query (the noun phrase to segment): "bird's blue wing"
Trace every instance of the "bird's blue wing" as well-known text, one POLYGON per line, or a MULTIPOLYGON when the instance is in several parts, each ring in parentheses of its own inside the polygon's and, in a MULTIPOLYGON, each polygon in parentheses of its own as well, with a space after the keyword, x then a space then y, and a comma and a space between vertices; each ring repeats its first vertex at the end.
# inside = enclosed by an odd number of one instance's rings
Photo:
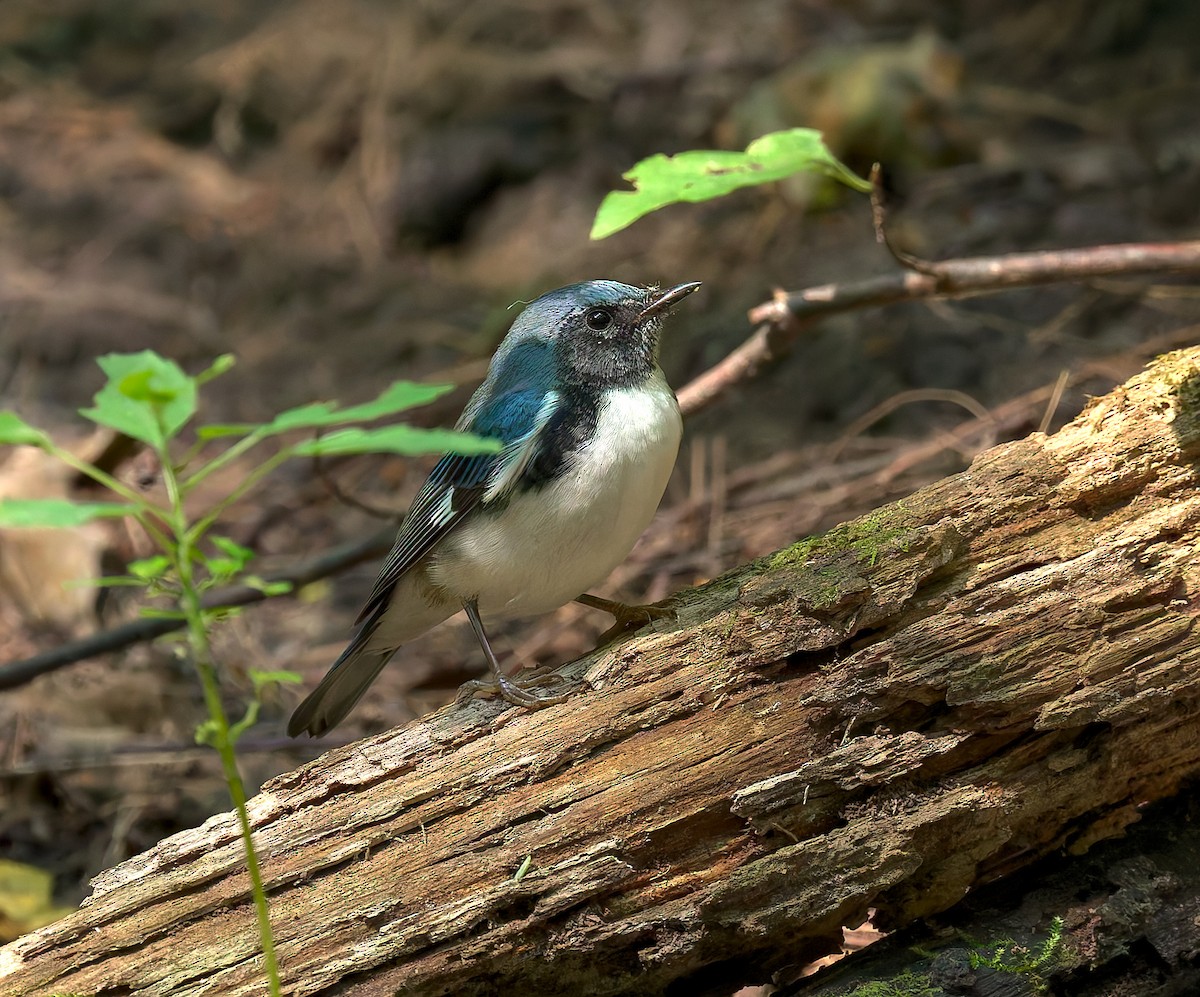
POLYGON ((536 452, 541 432, 562 403, 557 391, 526 388, 501 394, 469 407, 457 428, 506 442, 500 453, 474 456, 448 455, 442 458, 419 490, 358 621, 370 620, 376 623, 386 609, 393 589, 402 576, 435 547, 465 515, 478 506, 505 499, 536 452))

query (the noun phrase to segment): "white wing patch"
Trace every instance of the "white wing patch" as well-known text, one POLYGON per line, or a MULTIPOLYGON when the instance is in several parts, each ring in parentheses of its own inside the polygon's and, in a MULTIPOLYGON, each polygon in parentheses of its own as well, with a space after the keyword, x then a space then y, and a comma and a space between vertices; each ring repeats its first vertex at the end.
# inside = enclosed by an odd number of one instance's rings
POLYGON ((501 454, 496 473, 482 497, 482 503, 488 503, 507 493, 520 478, 536 450, 536 441, 540 433, 560 405, 561 399, 559 392, 551 390, 546 393, 530 430, 506 446, 501 454))

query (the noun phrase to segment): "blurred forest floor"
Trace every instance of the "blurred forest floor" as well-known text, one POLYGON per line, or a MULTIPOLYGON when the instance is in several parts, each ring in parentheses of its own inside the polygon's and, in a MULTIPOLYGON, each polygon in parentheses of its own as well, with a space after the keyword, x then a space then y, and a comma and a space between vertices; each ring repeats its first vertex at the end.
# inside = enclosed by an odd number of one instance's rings
MULTIPOLYGON (((750 332, 744 313, 774 290, 869 277, 896 265, 873 240, 866 199, 805 182, 747 191, 709 205, 672 207, 599 244, 586 239, 598 200, 639 157, 691 148, 740 148, 761 132, 802 124, 822 128, 834 150, 862 173, 881 159, 896 191, 895 241, 926 258, 1195 237, 1200 219, 1200 6, 1189 0, 953 3, 905 0, 586 3, 581 0, 395 4, 369 0, 6 0, 0 10, 0 404, 87 449, 77 411, 99 387, 98 354, 151 348, 197 372, 218 353, 236 353, 238 366, 205 389, 205 421, 263 421, 281 408, 317 399, 366 400, 396 378, 458 382, 461 390, 413 421, 450 424, 511 319, 510 304, 566 282, 603 276, 639 283, 702 280, 705 286, 671 322, 662 361, 676 387, 715 363, 750 332)), ((787 361, 689 421, 683 453, 658 520, 601 594, 653 601, 964 467, 980 448, 1062 423, 1157 352, 1198 340, 1200 291, 1166 280, 1113 280, 862 312, 822 323, 787 361)), ((78 903, 92 874, 228 806, 214 759, 191 738, 203 710, 197 682, 166 646, 145 646, 63 669, 0 697, 0 855, 51 870, 63 902, 78 903)), ((133 600, 60 589, 62 577, 113 570, 146 550, 137 535, 105 527, 31 550, 0 546, 0 663, 137 615, 133 600), (46 566, 45 577, 13 581, 20 559, 46 566)), ((313 684, 341 649, 378 566, 371 563, 240 615, 220 633, 232 704, 245 695, 247 668, 293 668, 313 684)), ((379 521, 336 497, 310 464, 296 462, 231 511, 227 533, 260 552, 257 571, 277 569, 378 529, 379 521)), ((404 649, 331 743, 396 724, 446 702, 484 663, 468 627, 454 621, 404 649)), ((498 641, 520 662, 560 662, 589 648, 609 619, 573 605, 553 616, 501 628, 498 641)), ((401 513, 429 465, 363 457, 329 466, 345 493, 401 513)), ((288 742, 281 729, 301 690, 283 690, 242 744, 251 785, 318 753, 323 744, 288 742)), ((62 477, 16 453, 0 466, 0 488, 65 487, 62 477)))

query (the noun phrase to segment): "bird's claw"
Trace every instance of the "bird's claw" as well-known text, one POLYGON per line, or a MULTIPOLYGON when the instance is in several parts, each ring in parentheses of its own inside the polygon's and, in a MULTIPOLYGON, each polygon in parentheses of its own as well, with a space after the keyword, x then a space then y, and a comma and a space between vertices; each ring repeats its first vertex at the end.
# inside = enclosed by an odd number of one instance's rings
POLYGON ((635 631, 659 619, 674 619, 677 615, 675 610, 667 606, 647 604, 631 605, 588 595, 576 599, 582 604, 608 613, 614 617, 614 624, 600 636, 599 643, 604 644, 624 634, 635 631))
POLYGON ((533 672, 518 681, 502 675, 496 675, 490 678, 470 680, 461 686, 455 698, 456 703, 462 704, 478 696, 489 697, 498 697, 513 705, 533 709, 539 709, 565 702, 568 697, 568 692, 549 694, 533 691, 546 686, 561 686, 568 680, 553 672, 533 672))
POLYGON ((646 604, 648 605, 630 605, 622 606, 622 610, 614 614, 614 624, 600 636, 600 642, 605 643, 623 634, 635 631, 659 619, 675 619, 676 613, 672 608, 646 604))

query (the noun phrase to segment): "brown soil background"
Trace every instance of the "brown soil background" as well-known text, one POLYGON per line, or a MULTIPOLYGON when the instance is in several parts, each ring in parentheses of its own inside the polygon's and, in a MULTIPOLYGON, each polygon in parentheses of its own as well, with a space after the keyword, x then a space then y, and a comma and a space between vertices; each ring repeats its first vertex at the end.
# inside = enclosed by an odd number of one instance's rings
MULTIPOLYGON (((1061 3, 772 2, 474 2, 452 5, 320 0, 189 3, 182 0, 6 0, 0 11, 0 401, 68 441, 86 435, 76 412, 100 385, 97 354, 151 348, 195 371, 227 351, 239 365, 205 391, 204 421, 252 421, 312 399, 366 400, 398 377, 460 383, 460 391, 413 421, 450 424, 511 319, 510 304, 562 283, 601 275, 637 283, 703 280, 704 288, 673 321, 662 362, 677 386, 709 367, 749 333, 745 312, 775 289, 870 277, 896 266, 873 239, 865 199, 804 184, 740 192, 715 204, 672 207, 599 244, 586 239, 598 201, 641 156, 704 147, 735 148, 772 127, 818 125, 852 167, 884 161, 896 196, 895 240, 929 258, 1196 236, 1200 215, 1200 7, 1187 0, 1065 0, 1061 3)), ((960 468, 978 449, 1067 419, 1158 351, 1196 341, 1200 294, 1178 281, 1109 280, 957 301, 898 306, 824 322, 787 361, 693 419, 660 518, 601 594, 652 601, 960 468), (1047 405, 1062 371, 1069 385, 1047 405)), ((53 870, 62 900, 77 903, 96 872, 227 806, 214 761, 190 739, 203 710, 196 681, 166 646, 146 646, 65 669, 0 698, 0 855, 53 870)), ((340 649, 377 566, 369 563, 290 598, 246 611, 220 634, 231 704, 244 696, 246 668, 295 668, 312 684, 340 649)), ((225 532, 260 551, 259 571, 273 570, 379 528, 378 520, 336 498, 310 465, 297 462, 231 511, 225 532)), ((439 706, 483 664, 468 627, 456 621, 405 648, 336 738, 348 740, 439 706)), ((559 662, 588 648, 608 619, 575 606, 497 634, 516 662, 559 662)), ((362 458, 329 467, 343 491, 384 510, 402 511, 429 464, 362 458)), ((244 742, 245 771, 252 786, 322 750, 281 736, 299 690, 281 690, 244 742)), ((97 626, 96 611, 47 622, 0 591, 0 661, 14 660, 97 626)), ((109 565, 144 552, 138 537, 112 529, 88 541, 109 565)), ((134 617, 137 605, 118 593, 99 608, 102 626, 134 617)))

